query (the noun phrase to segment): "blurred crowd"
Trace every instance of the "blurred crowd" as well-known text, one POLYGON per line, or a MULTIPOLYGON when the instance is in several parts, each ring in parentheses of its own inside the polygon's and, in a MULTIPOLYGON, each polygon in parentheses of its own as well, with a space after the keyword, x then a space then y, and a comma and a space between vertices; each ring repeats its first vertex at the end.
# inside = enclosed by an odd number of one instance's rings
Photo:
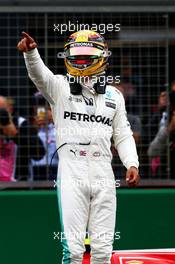
POLYGON ((32 97, 30 108, 30 114, 28 119, 21 116, 15 110, 13 99, 0 96, 0 181, 16 181, 25 180, 29 181, 36 180, 52 180, 56 179, 58 162, 58 156, 56 152, 55 131, 50 107, 39 92, 32 97), (51 158, 55 152, 53 159, 51 158))
MULTIPOLYGON (((59 160, 56 150, 56 145, 55 130, 50 107, 41 94, 38 92, 33 95, 30 105, 30 114, 28 118, 21 116, 16 110, 14 99, 8 97, 0 96, 0 181, 18 181, 25 180, 29 181, 38 180, 52 180, 56 179, 57 173, 57 168, 59 160)), ((142 80, 136 76, 133 76, 131 70, 126 68, 123 74, 124 78, 121 80, 120 85, 114 83, 113 86, 117 89, 121 91, 125 99, 128 119, 130 123, 134 138, 137 146, 140 159, 140 170, 143 178, 149 178, 153 177, 158 179, 175 178, 175 86, 175 81, 173 81, 169 89, 161 89, 161 93, 157 95, 157 103, 151 105, 146 103, 144 96, 140 96, 139 85, 142 80), (148 110, 151 106, 151 114, 148 115, 148 110), (126 77, 132 75, 132 79, 126 77)), ((112 161, 114 173, 116 178, 124 177, 124 168, 121 166, 117 152, 112 145, 111 150, 113 154, 113 159, 112 161)))
MULTIPOLYGON (((133 107, 135 110, 139 104, 140 106, 140 99, 136 90, 132 84, 125 82, 115 87, 123 93, 125 99, 128 119, 129 120, 138 151, 140 160, 140 167, 142 178, 169 179, 175 179, 175 110, 175 80, 171 84, 169 89, 163 89, 157 97, 157 103, 152 105, 148 104, 141 105, 144 106, 141 113, 138 109, 138 111, 132 111, 133 107), (145 105, 147 105, 149 109, 151 105, 151 115, 150 110, 146 109, 145 105)), ((124 175, 124 168, 119 166, 120 162, 116 150, 112 149, 113 155, 114 171, 115 175, 121 177, 124 175)), ((150 97, 152 96, 150 93, 150 97)))

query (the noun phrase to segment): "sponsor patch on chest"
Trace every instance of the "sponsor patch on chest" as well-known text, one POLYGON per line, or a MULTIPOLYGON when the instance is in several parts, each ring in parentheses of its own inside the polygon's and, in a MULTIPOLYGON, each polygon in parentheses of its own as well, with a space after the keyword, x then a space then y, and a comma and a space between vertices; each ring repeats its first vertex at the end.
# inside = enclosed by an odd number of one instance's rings
POLYGON ((68 119, 76 121, 90 122, 94 122, 101 123, 105 125, 112 126, 112 119, 108 117, 100 115, 96 115, 92 114, 92 115, 82 113, 74 112, 64 111, 64 119, 68 119))

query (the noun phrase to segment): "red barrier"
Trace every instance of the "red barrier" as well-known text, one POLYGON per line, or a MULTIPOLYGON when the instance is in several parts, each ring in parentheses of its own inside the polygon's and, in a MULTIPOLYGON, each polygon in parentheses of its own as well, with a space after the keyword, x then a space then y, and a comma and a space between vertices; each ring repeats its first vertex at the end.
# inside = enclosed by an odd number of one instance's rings
POLYGON ((87 253, 84 254, 83 263, 81 264, 90 264, 90 254, 85 254, 87 253))
MULTIPOLYGON (((136 250, 124 251, 126 250, 120 251, 114 251, 111 259, 111 264, 175 264, 175 249, 163 249, 159 250, 136 250)), ((85 254, 83 262, 83 264, 90 264, 90 256, 89 254, 85 254)))

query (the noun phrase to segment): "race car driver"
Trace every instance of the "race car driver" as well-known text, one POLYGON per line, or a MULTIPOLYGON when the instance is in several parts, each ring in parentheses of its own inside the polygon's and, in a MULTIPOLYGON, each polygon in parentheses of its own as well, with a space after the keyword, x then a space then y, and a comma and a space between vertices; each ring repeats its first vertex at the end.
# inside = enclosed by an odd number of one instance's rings
POLYGON ((80 264, 84 253, 84 240, 87 229, 90 237, 91 249, 91 264, 109 264, 111 256, 115 225, 116 203, 115 181, 111 166, 111 153, 110 148, 112 135, 121 160, 127 169, 126 178, 127 183, 132 186, 136 186, 139 181, 138 167, 139 165, 135 144, 129 124, 126 115, 124 99, 121 93, 111 86, 99 81, 100 76, 105 75, 109 54, 107 45, 103 37, 96 32, 83 30, 72 34, 68 40, 64 47, 64 59, 67 72, 67 76, 59 75, 54 75, 46 66, 41 59, 37 49, 37 45, 33 38, 23 31, 23 39, 18 43, 18 49, 23 52, 28 73, 30 78, 48 101, 51 107, 54 121, 57 133, 57 144, 59 156, 58 181, 58 197, 60 214, 62 227, 63 263, 80 264), (74 77, 73 82, 70 79, 74 77), (83 79, 79 77, 87 77, 83 79))

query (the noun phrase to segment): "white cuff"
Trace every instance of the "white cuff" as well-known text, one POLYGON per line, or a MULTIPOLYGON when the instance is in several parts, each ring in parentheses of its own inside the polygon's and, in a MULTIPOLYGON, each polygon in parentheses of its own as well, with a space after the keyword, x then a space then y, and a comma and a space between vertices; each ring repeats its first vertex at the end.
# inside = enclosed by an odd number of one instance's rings
POLYGON ((127 169, 131 168, 129 167, 134 167, 138 169, 139 165, 139 162, 135 163, 137 162, 129 162, 126 166, 127 169))
POLYGON ((39 56, 40 57, 39 53, 37 48, 35 48, 31 50, 26 52, 23 52, 24 58, 28 58, 37 57, 39 56))

